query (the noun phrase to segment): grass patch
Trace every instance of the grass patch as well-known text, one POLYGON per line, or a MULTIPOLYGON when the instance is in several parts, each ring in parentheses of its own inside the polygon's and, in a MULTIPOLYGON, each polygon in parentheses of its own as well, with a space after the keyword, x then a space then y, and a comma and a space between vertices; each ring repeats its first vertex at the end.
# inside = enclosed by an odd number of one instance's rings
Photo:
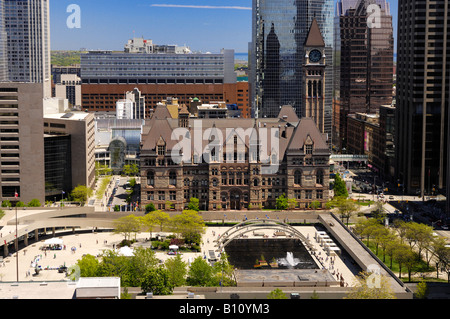
POLYGON ((112 178, 113 177, 109 176, 103 178, 100 183, 100 187, 98 189, 96 193, 96 199, 100 200, 102 199, 107 188, 112 178))
MULTIPOLYGON (((376 248, 375 243, 369 242, 368 248, 383 262, 383 259, 385 265, 395 273, 398 273, 400 269, 398 262, 394 258, 392 261, 392 268, 391 265, 391 257, 387 255, 383 258, 383 252, 381 248, 378 249, 378 254, 376 254, 376 248)), ((433 266, 428 266, 424 260, 418 260, 414 266, 412 270, 411 282, 419 281, 423 280, 412 277, 417 273, 426 273, 435 272, 436 270, 433 266)), ((404 282, 408 282, 408 271, 407 267, 403 264, 401 271, 401 278, 404 282)), ((364 242, 367 245, 366 239, 364 242)), ((430 276, 425 278, 431 278, 430 276)))

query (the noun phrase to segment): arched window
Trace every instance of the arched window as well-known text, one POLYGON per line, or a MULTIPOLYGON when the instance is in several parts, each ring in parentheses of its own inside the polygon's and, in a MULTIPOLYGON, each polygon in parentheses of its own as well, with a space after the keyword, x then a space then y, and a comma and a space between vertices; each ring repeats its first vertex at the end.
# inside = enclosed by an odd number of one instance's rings
POLYGON ((148 171, 147 174, 147 185, 150 186, 154 186, 155 182, 155 175, 154 171, 148 171))
POLYGON ((300 170, 296 170, 298 171, 295 171, 294 176, 294 184, 301 185, 302 183, 302 172, 300 170))
POLYGON ((175 171, 171 171, 169 174, 169 185, 176 186, 177 184, 177 175, 175 171))
POLYGON ((259 182, 258 183, 258 179, 255 178, 254 181, 254 186, 258 186, 259 182))

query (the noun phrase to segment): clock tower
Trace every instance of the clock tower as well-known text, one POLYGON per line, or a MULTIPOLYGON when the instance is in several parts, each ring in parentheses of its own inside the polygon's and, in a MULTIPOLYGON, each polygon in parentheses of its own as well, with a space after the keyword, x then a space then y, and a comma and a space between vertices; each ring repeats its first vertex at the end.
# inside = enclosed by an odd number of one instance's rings
POLYGON ((305 60, 303 76, 304 107, 302 111, 302 116, 313 118, 317 126, 322 133, 325 133, 325 86, 326 66, 325 43, 316 18, 314 18, 311 24, 306 41, 304 46, 305 60))

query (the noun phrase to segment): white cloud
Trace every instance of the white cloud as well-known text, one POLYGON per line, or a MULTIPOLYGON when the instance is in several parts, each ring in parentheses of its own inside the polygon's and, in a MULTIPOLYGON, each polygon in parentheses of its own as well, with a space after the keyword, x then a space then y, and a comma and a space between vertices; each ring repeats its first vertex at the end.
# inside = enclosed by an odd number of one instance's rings
POLYGON ((202 9, 223 9, 242 10, 252 10, 252 8, 251 7, 231 6, 217 6, 197 5, 183 5, 163 4, 153 4, 149 6, 155 7, 159 7, 176 8, 183 8, 202 9))

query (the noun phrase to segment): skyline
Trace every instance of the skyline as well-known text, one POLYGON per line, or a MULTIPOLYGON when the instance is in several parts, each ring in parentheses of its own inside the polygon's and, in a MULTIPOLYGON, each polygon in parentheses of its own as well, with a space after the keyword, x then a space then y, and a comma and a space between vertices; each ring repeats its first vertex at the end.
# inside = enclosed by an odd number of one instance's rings
MULTIPOLYGON (((122 0, 78 0, 76 4, 81 8, 81 28, 75 28, 71 29, 67 27, 67 20, 71 13, 66 11, 69 5, 73 4, 73 0, 50 1, 51 50, 77 50, 84 48, 91 50, 121 50, 129 38, 140 37, 153 40, 155 44, 167 44, 186 45, 195 51, 218 53, 222 49, 234 49, 236 53, 246 53, 248 49, 248 44, 251 40, 252 0, 182 0, 175 0, 165 3, 167 0, 130 0, 126 2, 122 0)), ((394 23, 394 37, 396 38, 397 22, 397 0, 389 0, 394 23)))

